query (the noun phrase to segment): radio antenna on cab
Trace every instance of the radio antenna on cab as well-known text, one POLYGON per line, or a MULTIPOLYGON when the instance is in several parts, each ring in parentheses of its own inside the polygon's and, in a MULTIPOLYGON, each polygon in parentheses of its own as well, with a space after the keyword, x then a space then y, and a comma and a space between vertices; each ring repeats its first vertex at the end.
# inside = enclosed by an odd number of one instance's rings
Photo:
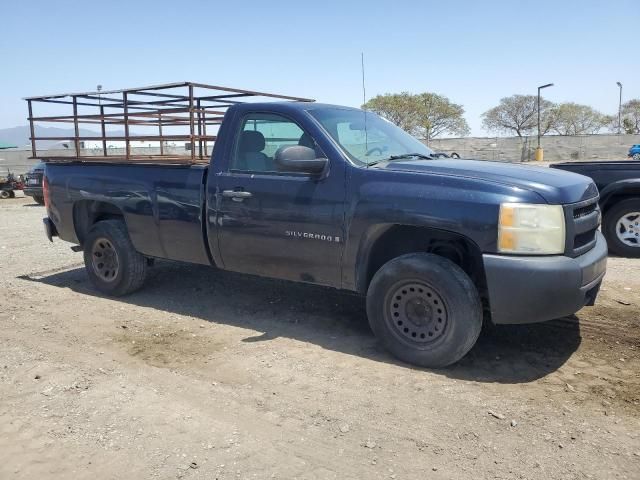
MULTIPOLYGON (((365 53, 361 52, 361 61, 362 83, 363 103, 362 107, 364 111, 364 122, 365 144, 365 151, 368 152, 368 145, 367 122, 366 98, 365 75, 364 58, 364 54, 365 53)), ((368 162, 367 167, 368 169, 368 162)))

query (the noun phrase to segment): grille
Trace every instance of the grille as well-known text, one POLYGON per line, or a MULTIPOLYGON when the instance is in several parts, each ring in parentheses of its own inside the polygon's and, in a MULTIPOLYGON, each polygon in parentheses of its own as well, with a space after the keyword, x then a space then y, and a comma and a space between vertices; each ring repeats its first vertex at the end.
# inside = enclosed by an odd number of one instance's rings
POLYGON ((565 213, 567 224, 567 232, 566 251, 567 255, 574 257, 584 254, 595 246, 596 240, 596 233, 600 223, 600 210, 598 204, 598 196, 589 200, 565 206, 565 213))
POLYGON ((573 211, 573 218, 576 219, 584 217, 590 214, 596 210, 598 206, 597 203, 593 203, 593 204, 582 207, 575 208, 573 211))

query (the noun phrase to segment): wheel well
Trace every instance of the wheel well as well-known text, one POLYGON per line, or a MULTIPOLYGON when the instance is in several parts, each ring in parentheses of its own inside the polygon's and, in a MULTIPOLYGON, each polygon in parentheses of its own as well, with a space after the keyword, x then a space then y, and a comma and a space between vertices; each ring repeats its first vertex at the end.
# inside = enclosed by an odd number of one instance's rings
POLYGON ((91 226, 100 221, 110 219, 120 219, 124 220, 123 212, 116 206, 110 203, 98 201, 86 200, 75 202, 73 213, 75 233, 80 245, 82 245, 91 226))
POLYGON ((423 252, 435 254, 448 259, 460 267, 467 273, 476 286, 483 302, 484 309, 488 312, 488 296, 482 254, 478 246, 468 238, 456 233, 426 227, 406 226, 396 225, 385 231, 375 242, 371 247, 364 263, 365 267, 358 275, 359 291, 366 292, 371 281, 376 272, 386 263, 394 258, 408 253, 423 252))
POLYGON ((605 215, 609 210, 622 201, 635 198, 640 200, 640 187, 636 190, 626 190, 619 193, 616 193, 609 196, 604 203, 602 210, 602 214, 605 215))

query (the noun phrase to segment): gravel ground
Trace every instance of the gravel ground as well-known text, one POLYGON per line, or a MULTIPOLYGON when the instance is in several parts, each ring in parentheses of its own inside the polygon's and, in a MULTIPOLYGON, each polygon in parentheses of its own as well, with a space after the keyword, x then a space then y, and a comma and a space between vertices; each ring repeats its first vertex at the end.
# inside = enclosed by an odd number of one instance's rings
POLYGON ((397 362, 378 346, 368 327, 362 299, 337 291, 215 271, 211 268, 158 262, 144 290, 122 299, 104 298, 89 285, 78 253, 71 252, 67 243, 46 241, 40 221, 45 211, 25 197, 0 201, 0 405, 0 478, 93 479, 101 478, 286 479, 572 479, 640 479, 640 260, 612 258, 598 304, 571 317, 531 326, 503 326, 484 332, 471 353, 451 369, 422 370, 397 362))

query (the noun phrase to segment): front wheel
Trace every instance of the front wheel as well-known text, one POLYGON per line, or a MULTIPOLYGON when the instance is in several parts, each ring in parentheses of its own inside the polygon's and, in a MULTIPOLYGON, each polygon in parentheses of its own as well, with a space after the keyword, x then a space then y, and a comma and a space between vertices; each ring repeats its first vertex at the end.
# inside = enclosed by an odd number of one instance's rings
POLYGON ((125 223, 118 220, 103 220, 93 225, 84 241, 84 261, 88 276, 97 289, 106 294, 114 296, 121 296, 139 289, 143 285, 146 275, 146 258, 136 251, 129 237, 125 223))
POLYGON ((616 204, 607 211, 604 217, 603 228, 603 232, 607 240, 609 250, 623 257, 640 257, 640 198, 630 198, 616 204))
POLYGON ((11 192, 8 190, 0 190, 0 198, 3 199, 7 199, 11 198, 11 192))
POLYGON ((449 260, 433 254, 414 253, 398 257, 388 262, 374 275, 367 294, 367 312, 370 325, 377 338, 393 355, 406 362, 425 367, 445 367, 461 359, 474 345, 480 333, 483 319, 481 301, 476 288, 469 276, 458 266, 449 260))
POLYGON ((640 153, 635 153, 632 158, 637 161, 640 160, 640 153))

